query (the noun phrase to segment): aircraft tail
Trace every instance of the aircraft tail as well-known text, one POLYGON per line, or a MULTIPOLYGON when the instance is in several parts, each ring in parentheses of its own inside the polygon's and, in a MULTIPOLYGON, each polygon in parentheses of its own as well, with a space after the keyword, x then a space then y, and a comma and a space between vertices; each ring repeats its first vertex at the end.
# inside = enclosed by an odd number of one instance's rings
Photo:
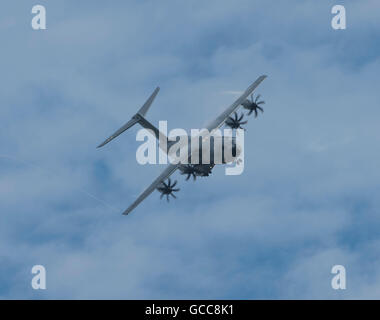
POLYGON ((160 89, 161 88, 157 87, 148 99, 135 115, 130 120, 114 133, 98 146, 97 148, 99 148, 105 145, 125 131, 130 128, 137 123, 138 123, 144 128, 152 130, 156 138, 159 139, 159 134, 160 134, 159 130, 146 119, 145 116, 154 100, 160 89))

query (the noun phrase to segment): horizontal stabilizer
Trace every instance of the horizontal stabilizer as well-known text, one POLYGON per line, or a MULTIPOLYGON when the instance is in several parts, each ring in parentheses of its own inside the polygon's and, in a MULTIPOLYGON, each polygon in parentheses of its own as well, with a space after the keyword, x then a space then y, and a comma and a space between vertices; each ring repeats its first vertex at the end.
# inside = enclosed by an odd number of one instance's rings
POLYGON ((142 121, 143 120, 145 120, 144 117, 149 109, 160 89, 158 86, 144 104, 139 110, 135 116, 119 129, 102 143, 96 148, 98 148, 102 147, 114 139, 122 133, 131 127, 135 124, 142 121))
POLYGON ((112 140, 131 127, 138 122, 138 120, 133 118, 130 120, 113 134, 97 147, 98 148, 99 148, 110 142, 112 140))
POLYGON ((145 103, 140 109, 138 112, 140 115, 145 116, 151 105, 154 100, 160 89, 161 88, 157 87, 145 103))

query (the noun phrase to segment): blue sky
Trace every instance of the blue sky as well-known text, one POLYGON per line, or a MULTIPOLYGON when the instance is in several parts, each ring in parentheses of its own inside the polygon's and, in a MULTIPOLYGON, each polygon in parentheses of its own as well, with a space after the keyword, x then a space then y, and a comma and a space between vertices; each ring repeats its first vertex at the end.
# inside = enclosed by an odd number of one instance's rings
POLYGON ((380 298, 379 180, 380 143, 378 77, 380 70, 380 3, 374 0, 352 1, 164 1, 60 2, 38 1, 47 9, 47 31, 34 31, 31 27, 31 1, 3 2, 0 18, 1 59, 0 116, 0 298, 50 299, 55 298, 152 298, 315 299, 380 298), (158 85, 162 88, 148 115, 150 121, 168 120, 169 128, 199 128, 236 99, 224 91, 242 91, 262 73, 269 76, 258 89, 266 102, 264 115, 248 123, 245 138, 245 170, 242 176, 224 176, 224 168, 216 168, 210 178, 187 182, 177 174, 181 191, 177 200, 166 204, 155 192, 128 217, 119 215, 164 167, 160 166, 140 166, 135 159, 137 127, 101 149, 94 148, 106 137, 130 118, 158 85), (31 267, 36 264, 45 265, 47 272, 47 291, 36 291, 31 288, 31 267), (330 287, 332 265, 343 264, 347 272, 347 290, 335 291, 330 287), (347 29, 338 31, 331 28, 331 7, 336 4, 346 5, 347 29))

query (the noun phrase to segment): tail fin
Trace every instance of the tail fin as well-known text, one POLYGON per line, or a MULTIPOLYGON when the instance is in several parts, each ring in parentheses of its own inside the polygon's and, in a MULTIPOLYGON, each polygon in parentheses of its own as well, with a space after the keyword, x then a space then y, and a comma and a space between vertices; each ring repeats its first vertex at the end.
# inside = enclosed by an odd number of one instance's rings
POLYGON ((161 88, 157 87, 145 103, 133 117, 124 125, 109 137, 96 148, 99 148, 105 145, 125 131, 130 128, 137 123, 140 123, 143 127, 147 128, 152 129, 156 136, 157 138, 158 136, 158 129, 148 122, 144 117, 148 111, 151 105, 154 100, 160 89, 161 88))

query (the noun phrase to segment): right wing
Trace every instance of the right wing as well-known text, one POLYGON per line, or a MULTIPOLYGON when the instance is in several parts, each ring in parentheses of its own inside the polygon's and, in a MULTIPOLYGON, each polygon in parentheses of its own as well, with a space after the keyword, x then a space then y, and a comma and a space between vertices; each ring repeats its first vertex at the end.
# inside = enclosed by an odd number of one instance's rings
POLYGON ((223 124, 227 119, 245 100, 254 90, 267 76, 265 75, 261 75, 255 82, 249 86, 243 94, 229 107, 220 115, 213 121, 206 126, 206 129, 210 132, 218 128, 223 125, 223 124))
POLYGON ((176 171, 175 170, 179 167, 179 164, 169 164, 167 167, 154 181, 146 190, 142 192, 140 196, 123 212, 123 215, 127 215, 136 207, 147 197, 166 179, 172 174, 176 171))

